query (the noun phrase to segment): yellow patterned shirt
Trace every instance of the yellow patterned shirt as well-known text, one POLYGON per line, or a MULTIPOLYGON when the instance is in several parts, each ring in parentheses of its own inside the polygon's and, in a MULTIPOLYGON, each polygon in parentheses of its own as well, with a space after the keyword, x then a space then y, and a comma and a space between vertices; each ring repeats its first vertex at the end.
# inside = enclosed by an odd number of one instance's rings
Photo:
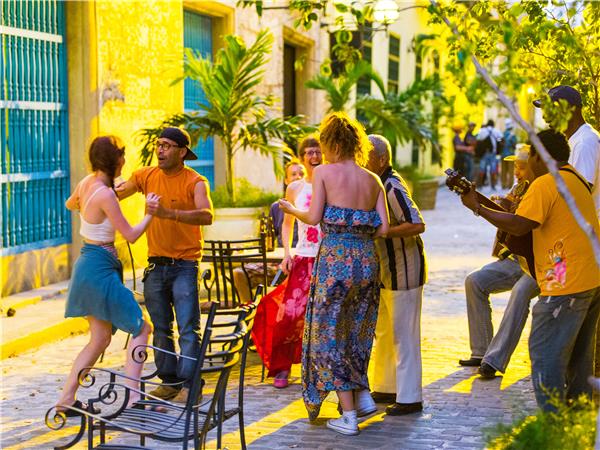
MULTIPOLYGON (((533 181, 515 213, 540 224, 533 232, 533 246, 537 279, 542 295, 555 296, 573 294, 592 289, 600 285, 600 274, 589 239, 576 223, 565 201, 558 192, 555 181, 550 174, 546 174, 533 181)), ((598 236, 600 229, 592 196, 583 181, 568 170, 575 171, 569 164, 560 169, 561 175, 584 217, 594 228, 598 236)))

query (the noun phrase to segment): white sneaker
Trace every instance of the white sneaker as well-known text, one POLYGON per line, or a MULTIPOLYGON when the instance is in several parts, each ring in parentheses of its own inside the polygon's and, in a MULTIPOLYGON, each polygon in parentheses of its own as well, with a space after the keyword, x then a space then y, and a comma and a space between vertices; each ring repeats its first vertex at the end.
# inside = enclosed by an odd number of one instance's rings
POLYGON ((337 419, 332 419, 328 420, 326 426, 331 429, 341 434, 348 435, 356 435, 360 433, 357 423, 356 415, 354 413, 354 417, 347 415, 343 415, 337 419))
POLYGON ((377 407, 368 389, 364 389, 355 394, 355 405, 357 413, 357 417, 363 417, 367 415, 371 414, 377 411, 377 407))

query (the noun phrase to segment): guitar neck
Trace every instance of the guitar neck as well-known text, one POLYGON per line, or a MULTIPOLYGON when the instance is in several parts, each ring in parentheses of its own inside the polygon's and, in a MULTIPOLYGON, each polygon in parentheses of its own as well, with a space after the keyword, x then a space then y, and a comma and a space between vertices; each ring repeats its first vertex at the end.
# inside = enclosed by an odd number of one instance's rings
POLYGON ((479 202, 481 205, 493 210, 497 211, 506 212, 504 208, 477 191, 475 191, 476 194, 479 202))

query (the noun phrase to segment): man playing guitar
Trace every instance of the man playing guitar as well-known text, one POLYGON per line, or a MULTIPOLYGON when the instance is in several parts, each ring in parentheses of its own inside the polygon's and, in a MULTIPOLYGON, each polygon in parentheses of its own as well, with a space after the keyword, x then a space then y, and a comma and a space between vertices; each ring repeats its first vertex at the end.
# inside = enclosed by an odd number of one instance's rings
MULTIPOLYGON (((550 401, 550 394, 555 395, 562 401, 575 399, 583 395, 591 400, 592 389, 587 380, 593 373, 596 329, 600 312, 600 271, 589 235, 577 223, 569 206, 560 193, 554 177, 550 174, 541 156, 531 147, 528 164, 536 177, 521 200, 515 214, 483 206, 472 189, 460 196, 464 205, 497 227, 513 235, 522 236, 532 231, 532 238, 535 274, 541 292, 539 299, 532 308, 532 321, 529 339, 529 351, 532 367, 532 382, 538 406, 546 411, 557 411, 556 403, 550 401)), ((589 183, 568 163, 570 148, 565 136, 556 130, 548 129, 537 133, 538 137, 558 168, 556 176, 560 177, 574 199, 581 214, 596 236, 600 235, 600 228, 589 183)))
MULTIPOLYGON (((465 288, 469 328, 471 355, 470 359, 458 360, 461 366, 479 366, 479 373, 483 379, 493 379, 497 371, 504 373, 519 340, 529 312, 530 300, 539 294, 539 289, 535 280, 522 269, 516 255, 512 254, 505 244, 507 235, 499 229, 494 243, 493 254, 498 259, 469 274, 465 280, 465 288), (498 331, 494 336, 491 314, 490 294, 508 291, 512 291, 498 331)), ((514 172, 517 182, 506 196, 492 196, 492 200, 508 211, 514 212, 533 178, 533 173, 528 169, 529 146, 523 145, 517 149, 517 155, 505 157, 510 161, 514 161, 514 172)))

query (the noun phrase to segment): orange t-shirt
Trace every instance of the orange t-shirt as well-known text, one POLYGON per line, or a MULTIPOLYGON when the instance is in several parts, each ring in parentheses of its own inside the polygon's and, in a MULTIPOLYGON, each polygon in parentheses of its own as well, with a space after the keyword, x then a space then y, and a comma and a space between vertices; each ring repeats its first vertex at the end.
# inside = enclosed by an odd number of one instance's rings
MULTIPOLYGON (((160 204, 169 209, 189 210, 196 209, 194 198, 194 191, 197 183, 206 181, 206 178, 186 166, 178 173, 171 175, 167 175, 157 166, 145 167, 135 171, 129 180, 136 186, 137 192, 141 191, 145 195, 151 192, 160 196, 160 204)), ((147 230, 148 249, 148 256, 159 256, 170 257, 178 259, 197 260, 201 257, 202 247, 202 236, 200 226, 187 224, 173 220, 155 217, 150 224, 147 230)))

